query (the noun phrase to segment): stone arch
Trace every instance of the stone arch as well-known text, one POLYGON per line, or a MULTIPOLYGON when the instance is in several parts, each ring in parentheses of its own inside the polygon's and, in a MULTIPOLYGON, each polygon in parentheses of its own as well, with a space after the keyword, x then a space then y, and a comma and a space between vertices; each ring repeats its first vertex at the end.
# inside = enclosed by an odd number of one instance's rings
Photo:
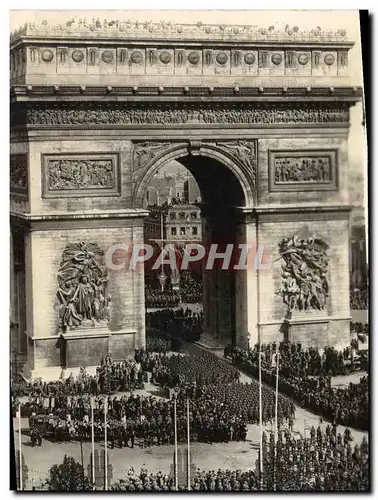
POLYGON ((219 141, 210 143, 198 141, 172 144, 171 142, 161 143, 136 143, 134 147, 139 144, 143 144, 147 148, 158 148, 158 152, 151 159, 151 154, 148 158, 142 165, 139 165, 139 169, 135 169, 133 153, 133 176, 134 180, 133 201, 134 208, 142 208, 145 196, 148 186, 154 175, 162 166, 173 160, 177 160, 189 169, 187 159, 194 159, 197 157, 202 157, 217 162, 221 168, 224 167, 230 172, 238 183, 243 195, 244 200, 243 205, 247 208, 252 208, 255 204, 256 175, 257 171, 257 141, 253 140, 251 141, 219 141), (245 152, 241 154, 243 147, 245 152))

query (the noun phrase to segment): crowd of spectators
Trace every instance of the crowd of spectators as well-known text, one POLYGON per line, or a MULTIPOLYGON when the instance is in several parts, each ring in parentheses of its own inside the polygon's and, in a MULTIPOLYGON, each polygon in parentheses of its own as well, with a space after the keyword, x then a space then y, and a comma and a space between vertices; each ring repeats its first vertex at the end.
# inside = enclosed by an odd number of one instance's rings
MULTIPOLYGON (((159 399, 131 394, 130 396, 108 397, 107 428, 107 439, 111 447, 134 446, 148 447, 174 443, 174 417, 173 400, 159 399)), ((214 395, 210 398, 208 392, 199 389, 191 394, 190 411, 191 442, 216 442, 245 441, 247 432, 246 426, 247 422, 244 412, 235 412, 234 408, 218 401, 214 395)), ((39 419, 45 416, 42 436, 60 442, 74 440, 91 441, 91 412, 89 396, 66 397, 55 400, 52 407, 48 407, 39 399, 31 401, 32 414, 38 415, 39 419)), ((187 434, 186 393, 179 391, 177 395, 177 428, 178 442, 186 442, 187 434)), ((103 441, 105 433, 104 414, 104 398, 96 398, 94 414, 95 441, 103 441)))
POLYGON ((146 333, 146 352, 166 353, 166 352, 179 350, 180 343, 176 341, 170 337, 159 331, 149 329, 146 333))
MULTIPOLYGON (((255 467, 248 470, 232 470, 228 469, 206 470, 196 469, 191 482, 191 490, 201 492, 238 492, 265 491, 340 492, 344 491, 367 492, 370 488, 369 465, 369 448, 365 437, 360 445, 351 446, 352 437, 348 428, 343 434, 337 433, 337 427, 328 427, 324 430, 311 428, 309 437, 299 437, 288 431, 278 433, 276 447, 272 433, 269 438, 263 433, 263 474, 260 475, 259 458, 256 462, 255 467)), ((175 491, 175 483, 173 475, 161 472, 150 473, 143 467, 139 474, 131 467, 126 478, 112 485, 112 491, 175 491)), ((178 490, 185 491, 188 486, 181 484, 178 490)))
MULTIPOLYGON (((259 387, 257 382, 245 383, 239 383, 240 373, 231 365, 206 351, 201 351, 196 355, 185 356, 181 355, 155 355, 143 352, 137 354, 143 370, 152 372, 152 381, 164 387, 175 388, 178 392, 178 398, 188 398, 192 400, 203 399, 224 410, 229 412, 230 418, 234 415, 241 415, 246 423, 257 423, 259 419, 259 387)), ((262 418, 264 423, 272 422, 275 414, 275 394, 273 390, 263 385, 262 394, 263 414, 262 418)), ((278 413, 280 423, 293 421, 295 414, 295 408, 293 403, 283 396, 278 397, 278 413)))
POLYGON ((203 332, 203 311, 196 312, 188 308, 180 308, 175 310, 169 309, 164 309, 157 311, 146 313, 146 327, 155 329, 167 333, 172 336, 177 337, 188 342, 194 342, 199 340, 201 335, 203 332))
POLYGON ((366 287, 365 289, 357 289, 350 292, 350 308, 353 310, 363 310, 368 309, 369 297, 369 291, 366 287))
POLYGON ((355 322, 351 322, 350 327, 350 329, 351 333, 362 334, 367 335, 368 337, 370 331, 368 323, 355 322))
MULTIPOLYGON (((279 371, 279 390, 297 401, 300 405, 309 409, 335 423, 366 430, 369 426, 369 382, 367 377, 362 377, 358 384, 350 383, 347 388, 331 387, 331 376, 346 374, 345 361, 350 360, 350 372, 355 369, 353 357, 353 352, 349 349, 339 352, 332 348, 326 348, 322 356, 314 347, 304 351, 299 344, 285 343, 280 344, 279 371)), ((230 357, 234 365, 254 377, 258 378, 259 352, 259 346, 257 345, 248 351, 230 346, 225 348, 225 356, 230 357)), ((262 353, 262 377, 264 382, 274 387, 276 383, 276 376, 275 357, 276 348, 275 344, 261 345, 262 353)))
POLYGON ((181 302, 189 304, 195 304, 202 303, 203 295, 203 286, 202 279, 201 275, 187 271, 180 271, 180 288, 181 302))
POLYGON ((182 270, 180 273, 179 289, 176 290, 172 289, 169 276, 164 290, 162 291, 157 280, 156 276, 149 276, 149 280, 145 285, 145 293, 146 307, 150 309, 157 308, 163 308, 178 307, 180 303, 189 304, 197 304, 202 303, 202 291, 203 289, 202 278, 200 274, 195 272, 182 270))
POLYGON ((30 392, 31 384, 24 379, 21 375, 17 374, 12 374, 10 381, 11 393, 13 397, 18 397, 27 396, 30 392))
POLYGON ((40 379, 36 379, 30 382, 23 381, 22 385, 12 387, 12 397, 28 396, 45 398, 50 397, 58 398, 62 396, 70 396, 84 394, 107 394, 119 391, 125 391, 139 389, 143 389, 145 376, 139 364, 134 359, 130 359, 119 362, 113 362, 111 356, 106 356, 101 360, 101 364, 96 370, 96 374, 92 376, 87 373, 85 368, 81 367, 78 376, 74 377, 72 373, 65 379, 62 373, 60 380, 52 382, 44 382, 40 379))
POLYGON ((162 291, 149 285, 145 285, 145 302, 146 308, 150 309, 171 308, 179 306, 180 302, 180 297, 178 293, 171 290, 166 290, 162 291))
MULTIPOLYGON (((365 437, 360 446, 356 445, 353 450, 351 443, 352 439, 350 429, 346 429, 343 434, 337 432, 337 426, 327 425, 325 431, 311 427, 309 437, 301 436, 298 440, 288 431, 278 433, 277 445, 275 450, 274 437, 272 433, 269 439, 263 434, 263 489, 272 491, 275 482, 277 490, 292 491, 367 491, 369 487, 369 466, 368 459, 369 449, 365 437)), ((257 462, 257 469, 259 472, 259 462, 257 462)))
MULTIPOLYGON (((143 446, 157 445, 172 442, 173 436, 173 398, 177 399, 178 439, 186 441, 186 400, 190 399, 191 425, 192 440, 203 442, 223 442, 245 440, 247 431, 246 424, 259 422, 259 385, 255 382, 248 384, 239 382, 240 373, 229 363, 205 351, 197 355, 169 355, 165 353, 148 353, 143 349, 135 351, 135 360, 121 363, 112 363, 110 357, 106 357, 99 369, 108 374, 114 374, 118 378, 123 372, 123 366, 138 367, 136 377, 130 377, 130 389, 136 388, 132 383, 143 373, 150 372, 154 383, 174 390, 170 400, 158 400, 154 397, 130 396, 114 397, 107 395, 109 412, 109 441, 113 446, 127 444, 129 434, 143 446)), ((91 386, 85 385, 86 376, 84 369, 76 380, 67 381, 58 392, 48 391, 49 387, 37 386, 27 402, 21 406, 21 416, 46 416, 46 434, 59 441, 73 439, 90 439, 90 394, 97 394, 98 385, 91 390, 91 386)), ((263 423, 273 422, 275 412, 275 392, 264 385, 262 393, 263 423)), ((278 411, 279 423, 287 421, 291 426, 295 415, 294 404, 280 395, 278 402, 278 411)), ((95 421, 96 425, 96 437, 100 440, 104 432, 103 426, 104 418, 103 395, 96 399, 95 421)), ((105 383, 98 388, 108 395, 108 388, 105 383)), ((121 390, 127 390, 128 384, 122 385, 121 390)), ((18 408, 15 400, 14 411, 18 408)))

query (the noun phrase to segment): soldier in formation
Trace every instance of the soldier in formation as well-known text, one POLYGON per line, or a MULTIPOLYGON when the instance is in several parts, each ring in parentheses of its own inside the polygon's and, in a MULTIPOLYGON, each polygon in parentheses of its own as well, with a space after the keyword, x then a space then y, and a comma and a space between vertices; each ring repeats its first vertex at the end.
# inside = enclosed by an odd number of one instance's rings
MULTIPOLYGON (((322 354, 316 348, 302 349, 301 344, 293 344, 286 342, 279 345, 279 387, 281 391, 297 401, 303 406, 338 424, 366 430, 369 424, 369 384, 368 377, 363 376, 358 384, 351 383, 345 388, 332 387, 331 376, 348 373, 359 368, 353 356, 352 348, 339 351, 329 347, 325 348, 322 354)), ((257 345, 248 351, 229 346, 225 350, 225 355, 232 358, 233 364, 254 377, 258 377, 259 353, 259 346, 257 345)), ((264 381, 275 388, 276 382, 276 368, 273 361, 276 351, 276 344, 261 345, 262 355, 262 373, 264 381)))

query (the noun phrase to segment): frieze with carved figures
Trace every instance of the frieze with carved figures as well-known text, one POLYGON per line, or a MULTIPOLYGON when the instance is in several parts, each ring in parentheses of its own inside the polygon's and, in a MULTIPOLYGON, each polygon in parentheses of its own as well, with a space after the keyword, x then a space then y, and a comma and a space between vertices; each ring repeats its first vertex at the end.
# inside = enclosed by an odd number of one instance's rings
POLYGON ((330 190, 334 190, 338 188, 337 175, 337 159, 338 157, 337 150, 315 151, 307 150, 301 151, 269 151, 269 190, 272 192, 277 191, 330 190))
POLYGON ((43 155, 43 197, 63 197, 102 196, 112 196, 120 194, 118 154, 107 154, 79 155, 72 154, 68 155, 43 155))
POLYGON ((224 103, 167 103, 163 106, 153 103, 149 104, 111 103, 98 104, 86 103, 41 103, 29 105, 25 111, 22 106, 14 109, 11 119, 13 126, 23 125, 40 126, 44 127, 77 126, 93 127, 106 126, 130 126, 147 127, 152 125, 163 128, 176 125, 193 126, 209 126, 220 125, 235 126, 240 124, 253 127, 261 127, 261 124, 284 125, 315 124, 324 125, 340 124, 346 126, 349 122, 349 113, 348 106, 342 104, 320 105, 288 103, 282 104, 241 103, 237 105, 224 103))

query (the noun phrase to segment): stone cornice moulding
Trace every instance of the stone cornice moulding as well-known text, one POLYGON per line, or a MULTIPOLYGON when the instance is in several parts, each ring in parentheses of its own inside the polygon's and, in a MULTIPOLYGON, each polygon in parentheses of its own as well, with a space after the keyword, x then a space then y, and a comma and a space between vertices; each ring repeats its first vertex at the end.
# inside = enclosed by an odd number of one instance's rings
POLYGON ((90 100, 94 97, 99 98, 103 97, 105 102, 118 102, 124 100, 136 102, 145 102, 147 98, 152 101, 163 102, 179 96, 181 102, 189 102, 202 101, 203 96, 207 98, 207 102, 217 102, 220 96, 227 101, 242 102, 246 100, 267 101, 277 100, 286 102, 289 96, 291 101, 309 101, 313 102, 315 98, 326 101, 336 101, 340 100, 354 102, 361 100, 363 93, 362 87, 353 86, 327 87, 218 87, 213 88, 204 86, 198 87, 168 87, 163 89, 149 86, 136 88, 131 86, 112 88, 108 86, 84 86, 66 85, 62 86, 40 85, 11 85, 10 90, 11 101, 35 101, 64 102, 64 97, 69 97, 71 102, 76 96, 79 102, 90 100))
POLYGON ((72 220, 102 219, 128 219, 139 218, 148 216, 149 212, 150 211, 136 208, 135 209, 104 211, 99 212, 92 210, 88 212, 75 213, 63 212, 52 213, 43 215, 26 213, 21 214, 19 213, 11 213, 11 215, 25 220, 32 221, 72 220))
POLYGON ((350 316, 338 316, 328 315, 320 317, 312 317, 311 314, 308 314, 308 317, 303 316, 303 319, 299 319, 298 317, 294 319, 288 320, 283 319, 279 320, 266 321, 266 322, 262 321, 257 323, 259 327, 279 325, 282 325, 283 322, 288 322, 291 324, 306 324, 310 321, 312 323, 328 323, 332 321, 349 321, 353 318, 350 316))
POLYGON ((254 207, 235 207, 235 209, 241 213, 246 214, 254 214, 258 215, 262 214, 291 213, 303 213, 320 212, 324 213, 329 212, 349 212, 353 209, 352 205, 347 204, 343 205, 329 205, 323 204, 319 205, 311 204, 304 204, 300 203, 295 205, 286 205, 282 204, 276 205, 261 205, 254 207))

